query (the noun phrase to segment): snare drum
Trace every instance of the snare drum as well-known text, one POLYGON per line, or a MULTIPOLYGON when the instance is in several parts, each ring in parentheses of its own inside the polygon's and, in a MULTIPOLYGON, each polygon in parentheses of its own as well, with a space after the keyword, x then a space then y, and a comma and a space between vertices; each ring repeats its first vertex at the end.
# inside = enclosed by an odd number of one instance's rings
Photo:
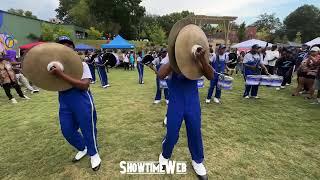
POLYGON ((271 86, 274 87, 280 87, 283 81, 283 77, 281 76, 273 75, 275 76, 271 76, 272 80, 271 86))
POLYGON ((261 75, 248 75, 246 78, 246 85, 259 85, 261 80, 261 75))
POLYGON ((260 85, 267 86, 271 86, 272 82, 272 77, 271 76, 263 75, 261 76, 260 85))
POLYGON ((161 80, 160 78, 159 83, 160 90, 161 89, 167 89, 168 88, 167 81, 165 80, 161 80))
POLYGON ((225 90, 231 90, 232 88, 232 84, 234 79, 232 77, 223 75, 219 75, 218 86, 218 88, 225 90))

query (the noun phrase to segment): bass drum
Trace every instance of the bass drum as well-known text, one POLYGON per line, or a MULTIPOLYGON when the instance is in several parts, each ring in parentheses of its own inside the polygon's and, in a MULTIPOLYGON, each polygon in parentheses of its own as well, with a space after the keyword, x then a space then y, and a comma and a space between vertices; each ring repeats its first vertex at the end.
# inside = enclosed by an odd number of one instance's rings
POLYGON ((102 58, 103 62, 104 62, 105 66, 114 67, 117 63, 117 59, 115 55, 111 53, 105 53, 102 58))

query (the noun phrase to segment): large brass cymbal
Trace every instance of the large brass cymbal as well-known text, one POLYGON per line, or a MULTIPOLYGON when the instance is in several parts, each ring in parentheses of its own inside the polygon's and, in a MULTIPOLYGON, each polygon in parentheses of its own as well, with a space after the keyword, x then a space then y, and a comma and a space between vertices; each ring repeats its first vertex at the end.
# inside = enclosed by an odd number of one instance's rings
POLYGON ((37 86, 43 89, 50 91, 63 91, 72 88, 70 84, 63 80, 49 73, 48 69, 48 65, 54 62, 55 66, 62 67, 65 74, 66 74, 76 79, 81 79, 83 72, 83 66, 80 58, 74 50, 72 49, 60 44, 54 43, 46 43, 37 46, 31 49, 26 55, 23 62, 23 72, 28 79, 37 86))
POLYGON ((168 51, 170 64, 172 68, 175 72, 180 74, 181 72, 177 64, 176 57, 176 53, 175 48, 176 44, 176 40, 180 31, 186 26, 190 24, 192 24, 192 20, 188 18, 185 18, 175 23, 170 32, 168 40, 168 51))
POLYGON ((192 24, 190 24, 182 28, 177 37, 175 45, 175 54, 177 65, 182 74, 189 79, 194 80, 201 78, 203 75, 202 67, 201 64, 198 59, 195 58, 195 53, 198 47, 200 47, 206 50, 206 52, 205 56, 207 61, 209 62, 209 44, 207 38, 205 34, 199 26, 192 24))

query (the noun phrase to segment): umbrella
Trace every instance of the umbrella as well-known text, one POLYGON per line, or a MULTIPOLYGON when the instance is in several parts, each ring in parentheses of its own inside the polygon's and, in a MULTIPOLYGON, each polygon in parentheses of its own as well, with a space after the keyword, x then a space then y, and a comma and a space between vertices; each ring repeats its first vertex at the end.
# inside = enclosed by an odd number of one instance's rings
MULTIPOLYGON (((252 40, 249 40, 239 43, 235 45, 231 46, 231 48, 250 48, 254 45, 257 44, 262 47, 266 47, 267 43, 267 42, 255 39, 250 39, 252 40)), ((269 47, 273 45, 270 42, 268 45, 269 47)))
POLYGON ((34 42, 32 43, 20 46, 19 48, 22 50, 28 50, 34 47, 35 46, 40 45, 38 44, 42 44, 45 42, 34 42))
POLYGON ((320 44, 320 37, 318 37, 304 44, 308 44, 306 45, 311 46, 318 44, 320 44))

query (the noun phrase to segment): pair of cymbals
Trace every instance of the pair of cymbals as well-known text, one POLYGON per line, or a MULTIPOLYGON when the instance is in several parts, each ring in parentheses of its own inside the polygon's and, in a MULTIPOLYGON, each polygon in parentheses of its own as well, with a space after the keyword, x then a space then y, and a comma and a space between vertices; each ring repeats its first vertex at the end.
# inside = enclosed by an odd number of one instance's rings
POLYGON ((177 22, 173 27, 170 32, 168 42, 168 49, 170 65, 175 72, 179 74, 183 73, 182 74, 189 79, 196 80, 202 77, 203 73, 201 64, 195 56, 195 53, 199 47, 206 50, 205 57, 209 63, 209 45, 208 40, 205 34, 200 27, 194 24, 190 18, 186 18, 177 22))
POLYGON ((64 91, 72 88, 71 84, 70 84, 54 75, 52 75, 49 71, 52 66, 58 67, 64 71, 64 73, 76 79, 81 79, 83 72, 83 67, 81 59, 74 50, 61 44, 53 43, 44 43, 36 46, 29 50, 29 52, 25 55, 22 66, 24 75, 34 84, 39 87, 46 90, 51 91, 64 91))

